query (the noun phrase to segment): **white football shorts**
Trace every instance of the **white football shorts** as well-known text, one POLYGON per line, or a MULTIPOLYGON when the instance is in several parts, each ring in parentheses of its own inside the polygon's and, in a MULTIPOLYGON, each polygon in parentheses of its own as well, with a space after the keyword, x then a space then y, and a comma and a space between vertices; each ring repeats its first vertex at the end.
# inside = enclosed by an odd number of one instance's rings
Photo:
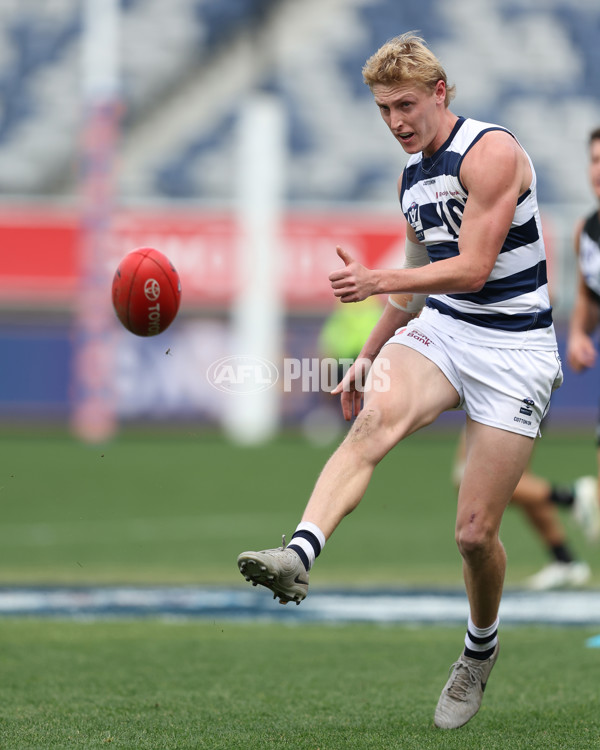
POLYGON ((562 384, 563 376, 558 350, 530 350, 499 348, 474 345, 470 342, 460 341, 445 334, 440 336, 433 327, 426 322, 416 318, 397 331, 386 344, 400 344, 418 351, 437 365, 459 394, 460 402, 456 408, 464 410, 469 417, 475 421, 512 432, 534 437, 539 435, 540 425, 549 408, 551 393, 562 384))

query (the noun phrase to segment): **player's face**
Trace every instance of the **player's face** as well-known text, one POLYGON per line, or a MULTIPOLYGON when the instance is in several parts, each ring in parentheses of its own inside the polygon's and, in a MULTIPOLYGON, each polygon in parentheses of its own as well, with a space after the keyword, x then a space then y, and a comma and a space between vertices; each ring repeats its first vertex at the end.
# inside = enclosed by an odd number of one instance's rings
POLYGON ((389 85, 377 84, 373 86, 373 94, 377 105, 384 120, 392 133, 407 153, 411 154, 423 152, 425 156, 431 156, 443 143, 448 134, 440 134, 441 114, 444 110, 445 86, 444 81, 439 81, 433 92, 416 83, 411 82, 389 85))
POLYGON ((590 165, 589 169, 590 177, 590 181, 596 197, 600 200, 600 139, 594 139, 590 145, 590 165))

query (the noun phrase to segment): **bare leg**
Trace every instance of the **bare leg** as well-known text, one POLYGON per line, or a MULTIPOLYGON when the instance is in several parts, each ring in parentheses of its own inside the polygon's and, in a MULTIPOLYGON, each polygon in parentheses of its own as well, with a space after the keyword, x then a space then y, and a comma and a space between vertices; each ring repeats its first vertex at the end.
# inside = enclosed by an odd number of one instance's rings
POLYGON ((546 480, 529 472, 525 471, 513 495, 511 502, 520 507, 545 543, 549 547, 554 547, 566 543, 566 534, 559 519, 557 507, 551 503, 550 497, 552 490, 551 484, 546 480))
POLYGON ((308 588, 308 572, 320 549, 343 518, 357 506, 363 496, 376 465, 386 453, 404 437, 434 420, 440 413, 458 405, 459 395, 439 368, 423 355, 403 345, 391 344, 384 348, 376 362, 387 366, 388 381, 385 385, 380 377, 382 368, 378 368, 377 376, 372 377, 373 369, 366 383, 365 405, 345 439, 326 464, 314 488, 302 518, 303 525, 285 548, 243 552, 238 557, 238 566, 247 581, 270 588, 283 604, 293 600, 298 604, 305 598, 308 588))
POLYGON ((328 539, 343 517, 355 508, 363 497, 375 467, 391 448, 405 437, 434 420, 440 413, 457 405, 459 395, 436 365, 419 353, 401 345, 391 344, 383 348, 379 358, 388 358, 390 385, 388 392, 376 391, 368 379, 364 406, 345 439, 324 467, 306 507, 302 520, 316 524, 328 539))
POLYGON ((456 540, 463 559, 463 573, 473 621, 477 627, 484 628, 490 626, 497 618, 503 586, 506 566, 506 554, 498 535, 503 513, 529 461, 534 442, 531 438, 477 423, 467 418, 466 451, 465 471, 459 492, 456 531, 456 540))
MULTIPOLYGON (((516 487, 511 499, 511 503, 519 507, 536 530, 546 546, 550 548, 565 544, 567 540, 565 531, 560 520, 558 510, 552 503, 550 499, 552 488, 551 484, 547 480, 532 473, 526 469, 516 487)), ((460 437, 454 464, 453 477, 457 490, 460 484, 464 467, 466 448, 464 429, 460 437)))

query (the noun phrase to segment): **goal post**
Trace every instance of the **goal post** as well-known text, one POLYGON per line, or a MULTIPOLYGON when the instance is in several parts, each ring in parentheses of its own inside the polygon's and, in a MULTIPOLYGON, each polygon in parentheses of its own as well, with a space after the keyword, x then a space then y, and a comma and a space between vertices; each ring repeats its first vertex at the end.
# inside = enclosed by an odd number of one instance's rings
MULTIPOLYGON (((265 92, 255 92, 243 107, 239 123, 237 183, 237 216, 238 230, 236 295, 231 308, 232 355, 239 355, 260 362, 268 361, 279 368, 282 355, 283 317, 280 264, 281 252, 281 223, 284 183, 286 144, 284 107, 276 96, 265 92)), ((225 402, 224 425, 227 435, 236 442, 250 444, 264 442, 276 433, 280 424, 280 406, 279 383, 250 393, 229 394, 225 402)))
POLYGON ((79 164, 80 266, 73 332, 73 367, 71 387, 71 427, 76 436, 89 442, 100 442, 111 438, 117 429, 114 383, 113 340, 114 316, 110 303, 110 271, 108 265, 113 237, 115 165, 119 126, 119 79, 118 50, 119 0, 83 0, 82 73, 82 121, 79 164))

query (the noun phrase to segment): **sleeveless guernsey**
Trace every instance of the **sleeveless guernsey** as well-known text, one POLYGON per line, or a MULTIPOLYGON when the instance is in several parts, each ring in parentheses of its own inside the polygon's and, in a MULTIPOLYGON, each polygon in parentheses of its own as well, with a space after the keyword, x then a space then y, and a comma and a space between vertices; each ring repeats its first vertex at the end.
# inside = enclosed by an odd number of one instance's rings
POLYGON ((585 284, 588 288, 595 296, 596 300, 600 303, 600 214, 596 209, 585 221, 580 237, 580 241, 579 264, 585 284))
MULTIPOLYGON (((511 227, 486 284, 479 292, 451 294, 431 294, 420 316, 439 330, 455 337, 481 345, 502 348, 553 350, 557 347, 547 286, 546 259, 537 200, 535 172, 528 155, 533 177, 529 189, 519 197, 511 227)), ((434 262, 458 255, 458 237, 468 193, 460 180, 460 170, 463 158, 484 134, 492 130, 510 131, 495 125, 460 117, 446 142, 433 156, 426 158, 421 153, 411 156, 403 173, 400 197, 403 213, 415 231, 418 239, 426 245, 430 261, 434 262)))

